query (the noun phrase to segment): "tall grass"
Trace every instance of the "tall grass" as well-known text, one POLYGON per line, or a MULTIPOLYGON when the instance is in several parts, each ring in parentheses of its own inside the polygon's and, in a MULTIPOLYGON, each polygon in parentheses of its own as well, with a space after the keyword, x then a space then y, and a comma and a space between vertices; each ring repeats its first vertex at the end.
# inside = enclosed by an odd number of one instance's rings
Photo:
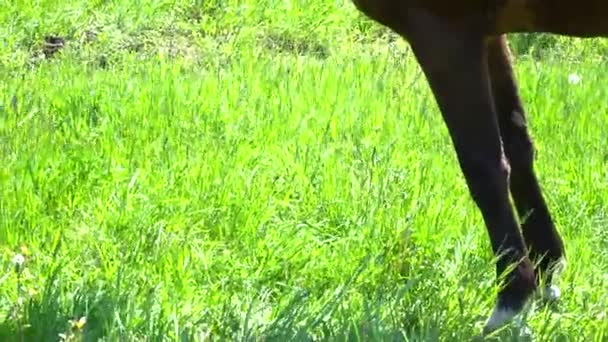
MULTIPOLYGON (((8 341, 143 340, 468 340, 478 332, 494 301, 494 266, 483 222, 466 189, 445 128, 426 83, 407 46, 384 29, 361 17, 348 2, 210 1, 49 1, 7 1, 0 18, 0 114, 0 339, 8 341), (44 38, 50 35, 65 37, 66 46, 50 58, 44 58, 44 38)), ((603 341, 607 336, 608 226, 607 194, 608 76, 600 60, 607 45, 603 41, 547 38, 553 45, 541 55, 529 52, 525 35, 512 40, 520 54, 516 68, 538 150, 537 167, 550 207, 567 244, 569 266, 561 281, 564 298, 557 308, 533 307, 524 320, 538 341, 603 341), (569 83, 571 73, 580 76, 580 84, 569 83)))

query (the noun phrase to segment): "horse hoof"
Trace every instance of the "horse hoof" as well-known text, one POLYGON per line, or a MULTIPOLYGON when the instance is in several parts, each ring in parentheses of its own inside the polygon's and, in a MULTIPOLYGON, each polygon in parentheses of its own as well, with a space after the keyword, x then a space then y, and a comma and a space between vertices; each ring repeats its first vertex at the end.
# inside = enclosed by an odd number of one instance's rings
POLYGON ((561 292, 559 288, 555 285, 547 285, 543 290, 541 294, 541 297, 543 301, 548 302, 555 302, 559 300, 561 296, 561 292))
MULTIPOLYGON (((549 303, 553 303, 558 301, 561 297, 561 293, 560 289, 556 285, 550 284, 546 284, 540 291, 540 299, 545 302, 549 303)), ((556 278, 560 276, 565 269, 567 264, 565 258, 561 258, 561 259, 551 266, 550 271, 552 278, 556 278)))
POLYGON ((483 329, 483 334, 487 335, 500 328, 512 320, 520 311, 507 307, 501 307, 498 303, 494 308, 494 309, 491 315, 487 321, 483 329))

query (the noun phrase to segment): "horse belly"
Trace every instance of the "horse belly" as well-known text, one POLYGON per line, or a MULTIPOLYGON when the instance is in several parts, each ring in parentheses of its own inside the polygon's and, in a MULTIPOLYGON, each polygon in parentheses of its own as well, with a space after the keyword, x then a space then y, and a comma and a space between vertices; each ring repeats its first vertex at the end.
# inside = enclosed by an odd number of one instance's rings
POLYGON ((608 1, 604 0, 573 0, 567 1, 545 0, 540 2, 547 5, 536 9, 536 15, 541 30, 544 31, 559 34, 583 37, 604 36, 608 36, 608 1))
POLYGON ((608 35, 608 1, 604 0, 503 0, 497 9, 495 30, 500 33, 519 32, 544 32, 574 36, 587 37, 608 35))

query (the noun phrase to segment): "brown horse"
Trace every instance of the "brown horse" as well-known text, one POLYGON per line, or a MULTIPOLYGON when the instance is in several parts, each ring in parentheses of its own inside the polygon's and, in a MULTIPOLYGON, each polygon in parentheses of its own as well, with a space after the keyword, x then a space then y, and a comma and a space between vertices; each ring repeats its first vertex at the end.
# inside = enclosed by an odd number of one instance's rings
POLYGON ((408 41, 430 85, 447 126, 471 195, 481 212, 497 259, 497 273, 506 275, 505 281, 498 294, 496 305, 484 328, 484 332, 488 333, 508 322, 521 311, 528 300, 536 290, 541 279, 547 284, 542 293, 546 299, 559 299, 559 289, 551 283, 558 269, 563 268, 565 257, 563 242, 554 225, 533 168, 534 151, 533 143, 526 126, 525 113, 514 76, 505 34, 517 32, 542 32, 581 37, 608 37, 608 0, 388 0, 353 0, 358 9, 374 20, 388 27, 408 41), (521 222, 521 229, 509 199, 509 189, 521 222))

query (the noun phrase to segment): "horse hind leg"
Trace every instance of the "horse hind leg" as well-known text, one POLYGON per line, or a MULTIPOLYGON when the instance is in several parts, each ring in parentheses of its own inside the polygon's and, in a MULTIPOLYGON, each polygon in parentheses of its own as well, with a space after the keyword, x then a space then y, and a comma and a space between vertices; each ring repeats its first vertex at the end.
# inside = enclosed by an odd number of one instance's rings
POLYGON ((506 275, 504 283, 499 291, 496 306, 485 327, 484 332, 492 331, 509 321, 522 310, 528 299, 536 289, 534 271, 514 212, 509 199, 509 168, 505 160, 497 118, 492 98, 484 38, 482 32, 467 27, 445 22, 440 18, 422 10, 409 10, 400 25, 392 27, 408 40, 434 94, 450 134, 459 162, 471 195, 483 216, 494 253, 497 257, 496 270, 499 276, 506 275))
POLYGON ((511 166, 510 183, 510 190, 521 221, 522 232, 532 260, 537 264, 536 272, 537 280, 544 280, 546 285, 543 292, 543 298, 550 300, 556 300, 559 296, 559 288, 553 283, 554 277, 565 265, 565 256, 563 242, 554 224, 543 196, 533 167, 534 151, 533 143, 527 128, 525 114, 512 67, 508 45, 506 37, 503 35, 487 40, 488 62, 493 96, 505 152, 511 166))

